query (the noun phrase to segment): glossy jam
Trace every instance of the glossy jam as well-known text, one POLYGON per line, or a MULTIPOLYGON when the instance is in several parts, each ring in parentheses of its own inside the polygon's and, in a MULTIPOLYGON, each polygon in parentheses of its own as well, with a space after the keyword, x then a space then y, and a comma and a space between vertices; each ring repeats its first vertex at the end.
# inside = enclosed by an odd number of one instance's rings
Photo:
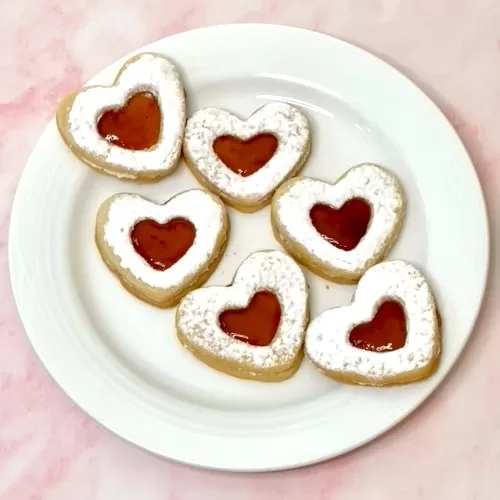
POLYGON ((379 308, 375 316, 371 322, 356 326, 350 333, 349 340, 352 345, 358 348, 370 351, 379 352, 385 352, 398 350, 404 346, 406 341, 406 316, 403 308, 398 302, 392 301, 385 301, 379 308))
POLYGON ((324 204, 315 204, 310 211, 311 222, 315 228, 329 243, 342 250, 349 251, 355 248, 366 233, 371 217, 371 207, 364 199, 355 198, 348 201, 340 208, 336 209, 324 204))
POLYGON ((161 112, 157 100, 151 93, 146 92, 142 92, 134 95, 130 98, 124 107, 118 110, 111 110, 104 113, 98 121, 97 127, 99 134, 106 140, 111 143, 128 150, 146 150, 156 145, 158 141, 161 127, 161 112))
POLYGON ((243 177, 247 177, 253 174, 269 162, 275 153, 278 147, 278 140, 273 134, 259 134, 246 141, 240 139, 229 135, 218 137, 213 144, 213 150, 223 163, 230 169, 237 174, 243 177))
POLYGON ((237 339, 254 346, 266 346, 271 343, 279 326, 281 315, 281 307, 275 295, 269 292, 263 291, 255 294, 249 304, 247 308, 238 310, 227 310, 221 313, 219 317, 219 323, 222 330, 227 334, 237 339))
POLYGON ((192 223, 184 219, 176 218, 164 224, 160 224, 150 219, 142 220, 135 224, 130 235, 133 246, 136 252, 153 268, 159 271, 163 271, 169 268, 182 258, 192 245, 194 241, 196 233, 195 228, 192 223))

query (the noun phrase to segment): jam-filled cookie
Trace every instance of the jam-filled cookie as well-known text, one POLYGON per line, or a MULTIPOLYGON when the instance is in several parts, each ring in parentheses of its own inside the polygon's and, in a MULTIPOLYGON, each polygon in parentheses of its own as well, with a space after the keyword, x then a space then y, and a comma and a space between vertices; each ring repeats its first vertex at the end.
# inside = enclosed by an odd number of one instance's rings
POLYGON ((95 235, 97 246, 106 265, 118 277, 125 288, 140 299, 158 307, 168 307, 174 305, 189 291, 203 284, 215 269, 222 255, 227 241, 229 222, 225 206, 219 198, 205 190, 194 189, 177 194, 164 204, 157 204, 138 195, 123 193, 112 196, 103 203, 98 211, 95 235))
POLYGON ((340 283, 356 282, 369 268, 383 259, 395 241, 400 231, 405 213, 405 201, 402 187, 394 175, 384 168, 370 164, 361 164, 350 169, 333 185, 316 179, 301 177, 290 179, 277 190, 272 201, 271 220, 275 236, 280 243, 290 254, 315 273, 327 279, 340 283))
POLYGON ((279 251, 261 251, 252 254, 244 260, 237 270, 231 286, 212 286, 195 290, 186 295, 178 306, 176 318, 177 334, 182 344, 204 363, 218 370, 237 377, 271 382, 287 379, 295 373, 303 357, 303 339, 308 320, 308 290, 306 280, 300 267, 287 255, 279 251))
POLYGON ((298 109, 288 104, 280 102, 273 102, 262 107, 256 111, 246 120, 241 120, 233 114, 218 108, 204 108, 188 119, 184 139, 183 152, 188 164, 196 178, 206 187, 216 193, 230 205, 241 211, 253 212, 268 204, 273 193, 280 184, 298 172, 308 157, 311 146, 311 132, 307 117, 298 109))
POLYGON ((57 109, 56 120, 61 136, 77 157, 94 169, 119 178, 145 182, 158 180, 170 174, 176 168, 182 149, 182 140, 186 118, 186 107, 184 90, 180 75, 174 63, 162 56, 150 53, 143 53, 128 60, 120 70, 112 86, 91 86, 82 88, 64 98, 57 109))
POLYGON ((404 261, 387 261, 372 267, 360 280, 351 305, 329 309, 313 319, 307 329, 305 347, 307 357, 326 375, 340 382, 378 386, 412 382, 429 376, 436 369, 441 349, 440 324, 435 299, 428 283, 419 270, 404 261))

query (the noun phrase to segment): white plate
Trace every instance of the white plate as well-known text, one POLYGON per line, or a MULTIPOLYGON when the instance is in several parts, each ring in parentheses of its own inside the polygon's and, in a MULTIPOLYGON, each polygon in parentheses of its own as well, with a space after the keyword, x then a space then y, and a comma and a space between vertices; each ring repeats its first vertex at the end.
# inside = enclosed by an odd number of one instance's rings
MULTIPOLYGON (((483 197, 472 163, 452 127, 428 98, 401 74, 369 53, 328 36, 297 29, 267 25, 231 25, 196 30, 164 39, 142 49, 163 53, 176 60, 184 72, 190 112, 207 105, 220 106, 244 116, 270 100, 284 100, 304 108, 312 122, 314 149, 303 173, 333 181, 350 166, 365 161, 380 163, 396 172, 404 183, 409 203, 404 231, 390 256, 416 262, 430 278, 437 294, 444 327, 444 353, 438 373, 421 383, 386 390, 339 385, 319 374, 307 361, 288 382, 269 384, 239 380, 219 373, 200 363, 179 345, 174 330, 174 310, 156 310, 128 294, 102 263, 93 239, 96 210, 105 197, 120 191, 134 191, 162 201, 175 193, 197 185, 184 166, 159 184, 138 186, 94 173, 72 155, 60 139, 54 121, 49 124, 28 161, 15 199, 10 228, 9 257, 14 294, 26 331, 38 355, 63 390, 92 417, 125 439, 155 453, 179 461, 212 468, 251 471, 289 468, 317 462, 346 452, 378 436, 410 413, 434 390, 453 365, 469 337, 483 297, 488 267, 488 229, 483 197)), ((228 284, 239 263, 252 251, 279 247, 272 237, 268 208, 250 216, 231 211, 232 231, 227 254, 208 284, 228 284)), ((349 301, 355 287, 335 285, 308 274, 312 295, 312 314, 349 301)), ((123 60, 105 69, 92 83, 111 83, 123 60)))

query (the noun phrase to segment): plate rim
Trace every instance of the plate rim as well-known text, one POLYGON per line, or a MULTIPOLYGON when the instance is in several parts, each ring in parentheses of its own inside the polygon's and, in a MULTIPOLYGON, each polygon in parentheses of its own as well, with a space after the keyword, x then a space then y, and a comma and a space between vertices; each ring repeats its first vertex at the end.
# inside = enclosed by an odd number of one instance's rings
MULTIPOLYGON (((25 332, 34 350, 45 368, 55 382, 78 407, 93 419, 116 435, 142 449, 162 457, 185 464, 207 469, 243 472, 257 472, 290 469, 301 467, 320 462, 345 454, 378 438, 397 425, 417 409, 436 391, 443 381, 456 366, 457 361, 461 358, 465 347, 473 335, 478 318, 482 310, 489 277, 491 243, 490 224, 485 198, 476 168, 462 140, 441 109, 412 79, 379 56, 355 44, 330 35, 307 29, 276 24, 260 23, 233 23, 231 24, 220 24, 181 32, 159 39, 133 51, 100 69, 91 80, 111 66, 118 65, 134 54, 149 50, 154 46, 164 40, 188 36, 195 32, 204 32, 208 33, 222 29, 242 29, 258 30, 262 29, 294 32, 300 36, 312 36, 322 39, 324 43, 335 43, 343 45, 349 50, 354 49, 363 53, 392 71, 398 77, 403 79, 413 87, 413 91, 417 92, 428 101, 434 112, 440 115, 442 124, 446 125, 467 158, 475 183, 474 190, 480 203, 485 233, 485 238, 481 292, 470 329, 459 346, 457 355, 446 372, 439 372, 433 375, 436 381, 427 389, 414 406, 375 435, 354 444, 340 453, 324 453, 300 462, 277 464, 273 467, 245 466, 224 466, 197 462, 196 460, 186 460, 164 453, 160 453, 145 447, 128 436, 118 432, 88 411, 81 404, 52 373, 46 363, 35 335, 27 328, 29 312, 22 304, 21 296, 22 280, 16 263, 15 244, 17 219, 20 215, 21 196, 29 174, 27 168, 23 169, 13 201, 9 225, 8 258, 11 287, 15 303, 25 332)), ((53 124, 53 117, 38 138, 37 145, 53 124)), ((26 164, 28 164, 37 146, 35 145, 26 164)))

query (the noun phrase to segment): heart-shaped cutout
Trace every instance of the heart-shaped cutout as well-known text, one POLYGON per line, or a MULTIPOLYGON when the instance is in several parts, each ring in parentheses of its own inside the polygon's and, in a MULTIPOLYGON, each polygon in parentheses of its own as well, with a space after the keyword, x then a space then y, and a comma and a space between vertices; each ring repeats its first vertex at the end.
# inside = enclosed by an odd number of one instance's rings
POLYGON ((132 243, 136 252, 143 257, 150 266, 157 270, 162 271, 168 269, 180 260, 194 243, 196 232, 194 225, 187 219, 176 218, 162 224, 150 219, 145 219, 136 223, 132 229, 131 236, 132 243))
POLYGON ((341 382, 380 386, 415 381, 429 376, 435 370, 441 349, 440 329, 435 299, 429 285, 420 271, 404 261, 387 261, 372 267, 360 280, 351 305, 329 309, 312 320, 307 329, 305 344, 306 355, 319 369, 332 378, 341 382))
POLYGON ((334 185, 315 179, 302 177, 290 179, 277 190, 272 201, 271 220, 276 238, 289 253, 315 273, 327 279, 341 283, 355 283, 372 266, 383 259, 397 238, 404 218, 405 204, 402 187, 396 177, 384 168, 370 164, 363 164, 349 169, 334 185))
POLYGON ((219 158, 230 170, 243 177, 247 177, 254 174, 269 162, 274 155, 278 147, 278 140, 273 134, 260 134, 246 140, 243 140, 229 135, 216 138, 213 144, 214 151, 219 158))
POLYGON ((359 243, 366 233, 371 219, 371 207, 365 200, 356 198, 346 201, 338 210, 325 204, 316 204, 311 208, 310 213, 311 222, 316 230, 330 243, 341 250, 350 251, 354 249, 359 243))
POLYGON ((219 316, 219 325, 224 332, 234 338, 255 346, 266 346, 271 343, 278 329, 281 317, 281 307, 277 298, 272 292, 262 291, 255 294, 246 308, 233 310, 231 309, 223 311, 219 316))
POLYGON ((231 286, 212 286, 195 290, 186 295, 179 305, 176 316, 177 334, 182 344, 204 363, 221 371, 237 377, 265 381, 278 381, 291 377, 299 367, 302 357, 302 346, 308 319, 308 290, 305 277, 300 267, 289 256, 279 251, 261 251, 252 254, 244 260, 237 270, 231 286), (273 295, 280 305, 273 304, 269 295, 273 295), (272 333, 279 312, 278 328, 272 333), (243 333, 244 339, 236 338, 243 333), (255 314, 256 309, 262 317, 255 314))
POLYGON ((298 172, 306 160, 310 152, 311 140, 310 126, 306 116, 298 109, 286 103, 274 102, 261 107, 246 120, 241 120, 233 114, 218 108, 205 108, 195 113, 187 122, 183 146, 184 155, 195 176, 207 187, 219 195, 229 204, 242 211, 251 212, 258 210, 268 203, 273 193, 280 184, 298 172))
POLYGON ((122 148, 132 150, 146 150, 154 147, 157 143, 159 138, 161 127, 161 111, 157 101, 153 94, 146 92, 142 92, 132 96, 127 102, 124 107, 118 110, 110 110, 105 112, 99 119, 97 124, 98 132, 105 140, 122 148))
POLYGON ((102 204, 98 212, 96 224, 96 243, 104 261, 110 269, 120 280, 125 288, 142 300, 159 307, 168 307, 174 305, 189 291, 203 284, 215 269, 226 247, 229 222, 226 207, 219 198, 205 190, 192 189, 178 194, 163 204, 157 204, 138 195, 123 193, 112 196, 102 204))
POLYGON ((59 105, 56 115, 57 124, 62 137, 71 150, 83 161, 94 169, 120 178, 144 181, 155 181, 171 173, 177 165, 181 152, 186 116, 186 105, 183 85, 175 64, 163 56, 150 53, 143 53, 132 58, 125 63, 111 86, 93 86, 85 87, 67 96, 59 105))
POLYGON ((381 304, 372 320, 354 327, 349 334, 349 341, 355 347, 369 351, 380 352, 385 352, 397 350, 403 348, 406 342, 406 316, 403 308, 398 302, 392 301, 386 301, 381 304))

